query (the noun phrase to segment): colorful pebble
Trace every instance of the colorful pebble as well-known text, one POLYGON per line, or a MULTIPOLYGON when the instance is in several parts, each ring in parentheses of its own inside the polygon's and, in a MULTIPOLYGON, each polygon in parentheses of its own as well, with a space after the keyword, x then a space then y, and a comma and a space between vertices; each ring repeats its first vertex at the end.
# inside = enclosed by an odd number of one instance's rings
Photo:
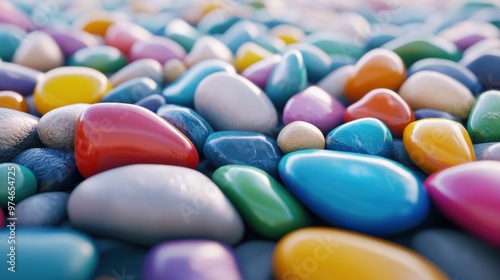
POLYGON ((1 177, 6 179, 6 183, 2 184, 0 188, 0 206, 1 206, 7 209, 10 201, 12 205, 12 203, 17 203, 26 198, 36 193, 38 189, 36 177, 31 170, 24 166, 12 163, 0 163, 0 171, 1 177), (9 197, 12 197, 12 200, 9 200, 9 197), (16 195, 9 195, 13 193, 16 195))
POLYGON ((64 192, 47 192, 33 195, 23 200, 21 203, 17 204, 16 211, 16 216, 18 225, 24 227, 54 227, 60 225, 67 217, 67 203, 69 195, 64 192))
POLYGON ((500 161, 500 143, 495 143, 497 144, 494 144, 485 149, 480 158, 482 160, 493 160, 500 161))
POLYGON ((248 67, 240 74, 262 89, 265 89, 269 78, 274 68, 281 60, 281 56, 277 55, 271 56, 256 62, 248 67))
POLYGON ((184 59, 187 66, 192 66, 204 60, 213 59, 217 59, 232 64, 234 59, 233 55, 230 49, 219 40, 211 36, 204 36, 197 39, 189 52, 184 59))
POLYGON ((14 63, 28 67, 43 72, 62 66, 64 63, 64 57, 62 52, 56 42, 47 34, 41 31, 33 31, 25 37, 16 51, 12 59, 14 63))
POLYGON ((160 63, 153 59, 140 59, 129 64, 122 68, 117 72, 110 76, 109 80, 111 84, 115 87, 132 79, 137 78, 149 78, 160 84, 162 83, 163 79, 163 69, 160 63))
POLYGON ((241 73, 247 68, 255 63, 260 61, 266 58, 273 56, 273 53, 269 51, 255 43, 251 42, 246 42, 239 47, 235 55, 235 62, 234 62, 236 70, 241 73))
POLYGON ((20 94, 16 92, 12 91, 0 91, 0 108, 6 108, 28 113, 28 105, 26 99, 20 94))
POLYGON ((101 102, 107 102, 126 103, 133 104, 146 97, 155 94, 160 94, 160 88, 158 84, 153 80, 149 78, 135 78, 127 81, 112 89, 102 98, 101 102))
POLYGON ((85 48, 94 47, 99 45, 99 40, 91 34, 79 29, 69 28, 65 29, 56 28, 52 29, 45 30, 52 38, 57 44, 66 58, 71 57, 75 53, 80 50, 85 48))
POLYGON ((284 154, 300 150, 311 149, 324 149, 325 145, 325 139, 322 132, 315 126, 307 122, 301 121, 295 121, 286 125, 280 132, 277 138, 277 142, 280 149, 284 154))
POLYGON ((149 39, 152 35, 149 31, 139 25, 129 22, 120 21, 112 24, 107 28, 105 36, 105 43, 109 46, 115 47, 123 53, 128 54, 133 45, 137 42, 149 39))
POLYGON ((44 76, 43 73, 24 66, 6 62, 0 62, 0 91, 13 91, 19 93, 24 96, 28 96, 33 94, 35 88, 38 82, 42 80, 44 76))
POLYGON ((125 66, 127 62, 125 56, 121 53, 119 49, 111 46, 96 46, 81 49, 76 52, 69 58, 68 65, 73 66, 87 67, 95 69, 103 73, 108 73, 115 72, 119 70, 125 66))
POLYGON ((258 240, 256 241, 251 241, 240 244, 235 250, 235 254, 243 279, 248 280, 274 280, 273 274, 272 261, 275 245, 275 243, 268 241, 262 241, 258 240), (255 269, 257 267, 260 269, 255 269))
POLYGON ((500 142, 500 122, 498 115, 500 112, 500 91, 492 90, 480 95, 470 113, 467 124, 467 130, 473 142, 473 143, 496 142, 500 142))
POLYGON ((166 62, 171 59, 178 59, 183 60, 186 54, 185 50, 178 44, 174 41, 170 39, 163 37, 155 36, 145 40, 138 41, 132 45, 129 54, 129 59, 132 61, 136 61, 140 59, 149 58, 157 60, 162 65, 166 62))

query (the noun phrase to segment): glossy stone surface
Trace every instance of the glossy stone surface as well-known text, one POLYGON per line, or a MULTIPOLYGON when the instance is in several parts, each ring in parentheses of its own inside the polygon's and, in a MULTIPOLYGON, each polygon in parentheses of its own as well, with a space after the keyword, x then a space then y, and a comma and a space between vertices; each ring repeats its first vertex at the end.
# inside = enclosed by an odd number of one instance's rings
POLYGON ((126 103, 133 104, 137 102, 143 98, 151 95, 160 93, 160 88, 158 84, 153 80, 149 78, 135 78, 127 81, 112 89, 102 98, 101 102, 109 102, 126 103))
POLYGON ((120 21, 112 24, 107 28, 106 33, 104 38, 106 45, 111 46, 116 48, 125 54, 128 54, 134 43, 140 41, 149 39, 152 35, 148 30, 137 24, 129 22, 124 21, 120 21))
POLYGON ((135 105, 143 107, 153 112, 156 112, 160 107, 166 103, 165 98, 159 94, 153 94, 148 96, 147 96, 136 102, 135 105))
POLYGON ((86 178, 101 172, 114 168, 126 165, 144 163, 168 164, 195 168, 199 161, 198 154, 192 142, 172 125, 149 110, 135 105, 114 103, 92 105, 83 111, 77 124, 75 140, 75 147, 76 163, 81 174, 86 178))
POLYGON ((166 242, 157 245, 149 251, 144 263, 142 279, 147 280, 176 279, 188 279, 211 280, 227 279, 236 280, 242 280, 233 251, 230 247, 221 243, 207 240, 183 240, 166 242))
POLYGON ((149 78, 160 84, 162 83, 163 79, 163 69, 160 63, 153 59, 140 59, 129 64, 125 66, 115 73, 109 78, 111 84, 115 87, 132 79, 137 78, 149 78))
POLYGON ((104 172, 87 179, 83 182, 71 193, 68 203, 68 215, 72 224, 83 230, 141 245, 152 246, 166 240, 175 239, 201 238, 221 241, 230 244, 238 243, 244 233, 243 224, 240 217, 232 205, 214 183, 204 175, 194 170, 182 167, 162 165, 142 164, 120 167, 104 172), (109 203, 111 197, 120 203, 109 203), (132 219, 136 223, 129 223, 132 219), (137 211, 139 206, 142 211, 137 211))
POLYGON ((317 86, 321 88, 331 95, 332 97, 337 98, 344 98, 344 91, 345 85, 349 77, 353 75, 355 68, 353 65, 346 65, 333 71, 321 80, 318 82, 317 86))
POLYGON ((274 68, 281 60, 281 56, 277 55, 273 55, 273 56, 263 59, 253 64, 244 70, 241 75, 249 80, 262 89, 265 89, 268 80, 274 68))
POLYGON ((265 92, 278 110, 282 110, 290 97, 306 88, 307 82, 307 73, 302 55, 298 50, 289 50, 283 54, 281 61, 275 66, 266 84, 265 92))
POLYGON ((500 162, 496 161, 478 161, 449 168, 442 171, 431 176, 425 181, 425 185, 431 197, 439 209, 449 218, 460 226, 473 233, 492 244, 500 247, 500 222, 496 218, 500 212, 500 208, 498 202, 500 195, 500 162))
POLYGON ((76 52, 81 49, 92 47, 99 45, 98 39, 91 34, 82 30, 73 28, 55 28, 51 29, 45 30, 52 38, 57 44, 66 58, 72 56, 76 52))
POLYGON ((242 20, 237 22, 230 26, 230 28, 221 35, 220 39, 234 54, 241 45, 258 37, 259 33, 260 33, 259 28, 256 23, 246 20, 242 20))
POLYGON ((190 51, 196 42, 202 35, 202 33, 188 23, 182 19, 177 18, 172 20, 165 26, 164 33, 165 36, 175 41, 179 44, 188 52, 190 51))
POLYGON ((62 66, 64 63, 64 56, 57 44, 49 35, 41 31, 33 31, 26 36, 16 51, 12 59, 14 63, 28 67, 43 72, 62 66))
POLYGON ((20 94, 16 92, 12 91, 0 91, 0 108, 6 108, 15 110, 27 113, 29 108, 26 99, 20 94))
POLYGON ((311 150, 292 152, 284 156, 279 165, 279 173, 286 187, 310 210, 334 226, 375 235, 389 235, 404 231, 420 223, 427 214, 429 207, 429 200, 420 180, 411 173, 407 168, 393 161, 379 157, 335 151, 311 150), (354 205, 351 201, 358 201, 354 205))
POLYGON ((302 55, 306 69, 307 73, 308 80, 313 83, 317 82, 326 76, 330 71, 332 64, 332 59, 322 50, 316 46, 304 43, 297 43, 291 45, 284 50, 293 49, 299 50, 302 55))
POLYGON ((36 193, 38 188, 36 178, 32 171, 26 167, 17 164, 11 163, 0 163, 0 174, 4 181, 0 187, 0 206, 6 208, 9 206, 9 202, 13 203, 17 203, 22 200, 36 193))
POLYGON ((68 62, 68 66, 76 66, 92 68, 104 73, 116 72, 126 65, 127 61, 123 54, 117 48, 110 46, 95 46, 81 49, 74 53, 70 58, 68 62))
POLYGON ((267 173, 257 168, 248 166, 238 165, 226 165, 217 169, 212 176, 212 180, 216 183, 225 195, 233 204, 242 216, 247 225, 262 236, 269 239, 279 239, 284 235, 296 229, 308 226, 310 222, 309 216, 301 205, 283 186, 267 173))
POLYGON ((313 124, 321 130, 324 135, 343 122, 345 109, 342 104, 319 87, 312 86, 292 96, 287 102, 283 110, 283 123, 286 125, 294 121, 304 121, 313 124))
POLYGON ((248 280, 274 280, 273 273, 272 260, 275 246, 275 242, 255 240, 240 244, 235 250, 235 254, 243 279, 248 280), (257 267, 260 269, 255 269, 257 267))
POLYGON ((319 31, 311 34, 306 37, 304 41, 322 49, 326 53, 329 55, 341 55, 351 57, 356 60, 360 58, 364 53, 364 48, 358 44, 357 44, 348 36, 341 34, 330 32, 323 31, 319 31))
POLYGON ((422 71, 416 73, 408 78, 403 84, 399 92, 400 96, 406 101, 411 108, 415 110, 422 109, 433 109, 447 112, 461 119, 467 118, 475 102, 475 98, 468 88, 456 80, 446 75, 432 71, 422 71))
POLYGON ((24 96, 28 96, 32 94, 38 82, 42 79, 44 75, 40 72, 24 66, 6 62, 2 62, 0 65, 0 91, 14 91, 24 96))
POLYGON ((494 144, 485 149, 480 158, 482 160, 493 160, 500 161, 500 143, 495 143, 497 144, 494 144))
POLYGON ((249 131, 258 132, 271 135, 276 127, 278 122, 278 115, 271 101, 268 97, 262 90, 240 75, 223 72, 212 74, 204 79, 197 87, 194 98, 194 106, 197 112, 208 121, 215 131, 249 131))
POLYGON ((192 66, 204 60, 214 59, 218 59, 226 62, 232 64, 234 59, 233 55, 230 49, 219 40, 214 37, 210 36, 204 36, 197 39, 189 53, 186 56, 184 60, 187 66, 192 66))
POLYGON ((276 247, 273 260, 275 277, 279 279, 294 278, 301 279, 343 279, 347 280, 366 279, 400 279, 404 278, 437 280, 447 278, 447 276, 426 259, 412 251, 396 244, 368 236, 337 229, 313 227, 296 231, 288 235, 279 241, 276 247))
POLYGON ((465 50, 476 43, 482 40, 489 38, 496 38, 500 37, 500 30, 494 25, 490 23, 470 20, 466 20, 458 23, 442 31, 439 35, 442 37, 451 41, 461 50, 465 50))
POLYGON ((473 143, 496 142, 500 142, 500 120, 498 116, 500 109, 500 91, 491 90, 480 95, 471 111, 470 115, 468 119, 467 128, 473 143))
POLYGON ((160 64, 164 64, 166 62, 171 59, 178 59, 183 60, 186 54, 185 50, 178 44, 174 41, 170 39, 163 37, 155 36, 148 39, 136 42, 131 48, 129 53, 129 57, 130 61, 135 61, 140 59, 149 58, 157 60, 160 64))
POLYGON ((497 65, 500 61, 500 49, 491 49, 493 50, 488 50, 481 53, 474 53, 464 57, 459 63, 466 67, 477 76, 479 80, 486 89, 500 89, 500 74, 496 69, 495 65, 497 65))
POLYGON ((274 36, 282 40, 287 44, 293 44, 302 41, 305 36, 304 31, 303 31, 297 27, 289 24, 282 24, 276 26, 269 30, 269 33, 274 36))
POLYGON ((325 146, 325 139, 322 132, 315 126, 309 123, 302 121, 294 121, 285 126, 280 132, 277 138, 277 142, 280 149, 284 154, 300 150, 309 149, 323 149, 325 146))
POLYGON ((16 207, 16 216, 18 225, 24 227, 54 227, 60 225, 67 217, 66 207, 69 195, 64 192, 47 192, 33 195, 20 202, 16 207))
MULTIPOLYGON (((43 276, 49 279, 67 279, 82 280, 91 279, 98 262, 98 252, 92 240, 87 236, 79 232, 71 230, 43 228, 39 229, 33 228, 16 228, 16 256, 15 273, 5 269, 0 270, 0 277, 3 279, 12 279, 12 275, 16 275, 14 279, 31 279, 43 276)), ((6 228, 0 231, 0 239, 7 240, 10 231, 6 228)), ((10 245, 6 242, 0 242, 0 250, 8 253, 10 245)), ((5 264, 8 259, 8 256, 3 255, 2 260, 5 264)))
POLYGON ((454 121, 443 119, 423 119, 412 123, 406 127, 403 137, 404 145, 411 159, 421 170, 430 175, 435 172, 457 165, 473 161, 476 159, 469 135, 463 126, 459 123, 454 121))
POLYGON ((282 155, 274 139, 259 133, 243 131, 224 131, 212 133, 208 138, 204 147, 204 154, 211 164, 217 168, 222 166, 231 164, 246 165, 252 166, 260 169, 272 175, 277 175, 277 168, 282 155))
POLYGON ((0 50, 0 59, 7 61, 11 61, 17 48, 18 48, 26 34, 25 30, 15 25, 11 24, 7 24, 1 23, 0 26, 0 44, 2 47, 0 50))
POLYGON ((235 60, 234 64, 238 72, 243 72, 247 68, 257 62, 269 57, 273 56, 273 53, 269 51, 255 43, 251 42, 247 42, 239 47, 235 55, 235 60))
POLYGON ((358 101, 360 99, 370 91, 379 88, 386 88, 394 91, 398 90, 402 83, 404 82, 406 74, 406 68, 401 59, 397 54, 391 51, 382 49, 375 49, 365 54, 355 65, 354 70, 348 78, 344 87, 345 97, 352 102, 358 101))
POLYGON ((451 120, 458 122, 461 122, 461 120, 447 112, 442 111, 433 109, 421 109, 414 111, 415 116, 415 120, 418 120, 428 118, 439 118, 451 120))
POLYGON ((397 138, 401 137, 406 126, 415 120, 415 116, 413 111, 409 106, 398 94, 391 90, 387 89, 376 89, 371 91, 358 101, 346 108, 344 116, 345 121, 349 122, 357 119, 369 117, 376 118, 383 122, 389 129, 392 135, 397 138))
POLYGON ((88 103, 90 104, 99 102, 106 93, 111 89, 111 85, 105 75, 95 69, 84 67, 60 67, 46 73, 44 78, 38 83, 34 92, 34 100, 36 108, 42 115, 52 110, 63 106, 80 103, 88 103), (70 95, 66 93, 71 92, 73 93, 70 95))
POLYGON ((201 81, 205 79, 209 75, 213 73, 220 72, 235 73, 236 71, 232 65, 218 60, 208 60, 199 63, 192 67, 181 76, 163 90, 162 95, 164 96, 168 103, 190 107, 194 106, 193 102, 196 90, 201 81))

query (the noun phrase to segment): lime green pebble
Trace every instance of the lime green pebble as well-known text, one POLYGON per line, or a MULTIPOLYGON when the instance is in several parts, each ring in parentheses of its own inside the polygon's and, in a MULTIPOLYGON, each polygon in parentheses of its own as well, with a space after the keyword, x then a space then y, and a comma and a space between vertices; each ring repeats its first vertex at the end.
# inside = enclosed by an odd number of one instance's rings
POLYGON ((37 181, 35 176, 31 170, 24 166, 12 163, 2 163, 0 166, 0 206, 4 207, 8 207, 10 202, 16 203, 36 193, 37 191, 37 181))

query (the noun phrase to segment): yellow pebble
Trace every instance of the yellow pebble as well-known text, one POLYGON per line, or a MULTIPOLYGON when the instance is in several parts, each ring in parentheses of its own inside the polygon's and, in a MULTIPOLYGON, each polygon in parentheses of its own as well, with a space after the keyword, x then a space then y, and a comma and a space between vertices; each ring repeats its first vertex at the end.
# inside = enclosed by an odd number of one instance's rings
POLYGON ((269 32, 270 34, 282 40, 287 44, 293 44, 302 41, 305 36, 305 33, 300 29, 294 26, 287 24, 283 24, 273 27, 269 32))
POLYGON ((257 62, 273 55, 274 54, 253 42, 246 42, 238 48, 235 58, 235 67, 238 72, 242 72, 248 67, 257 62))
POLYGON ((106 32, 109 27, 114 23, 125 18, 121 16, 115 14, 103 12, 96 12, 94 13, 90 13, 86 14, 79 18, 74 23, 75 27, 79 28, 89 33, 103 37, 105 37, 106 32))

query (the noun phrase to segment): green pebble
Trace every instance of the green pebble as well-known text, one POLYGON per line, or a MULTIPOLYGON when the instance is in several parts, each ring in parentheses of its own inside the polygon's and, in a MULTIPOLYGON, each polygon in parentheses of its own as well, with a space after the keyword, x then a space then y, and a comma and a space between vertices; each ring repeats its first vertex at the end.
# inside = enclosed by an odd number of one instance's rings
POLYGON ((278 239, 284 235, 296 229, 308 226, 310 223, 310 219, 307 213, 301 205, 285 188, 266 172, 254 167, 239 165, 226 165, 216 170, 212 176, 212 179, 220 188, 237 209, 247 224, 256 232, 266 238, 273 239, 278 239))
POLYGON ((306 42, 315 46, 319 48, 329 55, 341 55, 352 58, 358 60, 364 53, 364 48, 353 43, 351 39, 348 37, 340 35, 322 32, 318 32, 310 35, 306 37, 306 42))
POLYGON ((123 54, 115 47, 107 46, 97 46, 81 49, 73 54, 70 58, 68 62, 69 66, 80 66, 92 68, 99 71, 103 73, 108 73, 115 72, 119 70, 123 67, 127 65, 127 61, 123 54))
POLYGON ((500 91, 490 90, 480 95, 472 109, 468 119, 467 128, 469 134, 474 144, 489 142, 500 142, 500 91))
POLYGON ((34 174, 31 170, 24 166, 12 163, 2 163, 0 166, 0 206, 4 207, 8 207, 8 202, 12 202, 17 203, 22 200, 36 193, 37 191, 37 182, 36 178, 34 174), (13 196, 12 193, 12 186, 15 191, 13 196), (9 191, 11 192, 9 195, 9 191))

